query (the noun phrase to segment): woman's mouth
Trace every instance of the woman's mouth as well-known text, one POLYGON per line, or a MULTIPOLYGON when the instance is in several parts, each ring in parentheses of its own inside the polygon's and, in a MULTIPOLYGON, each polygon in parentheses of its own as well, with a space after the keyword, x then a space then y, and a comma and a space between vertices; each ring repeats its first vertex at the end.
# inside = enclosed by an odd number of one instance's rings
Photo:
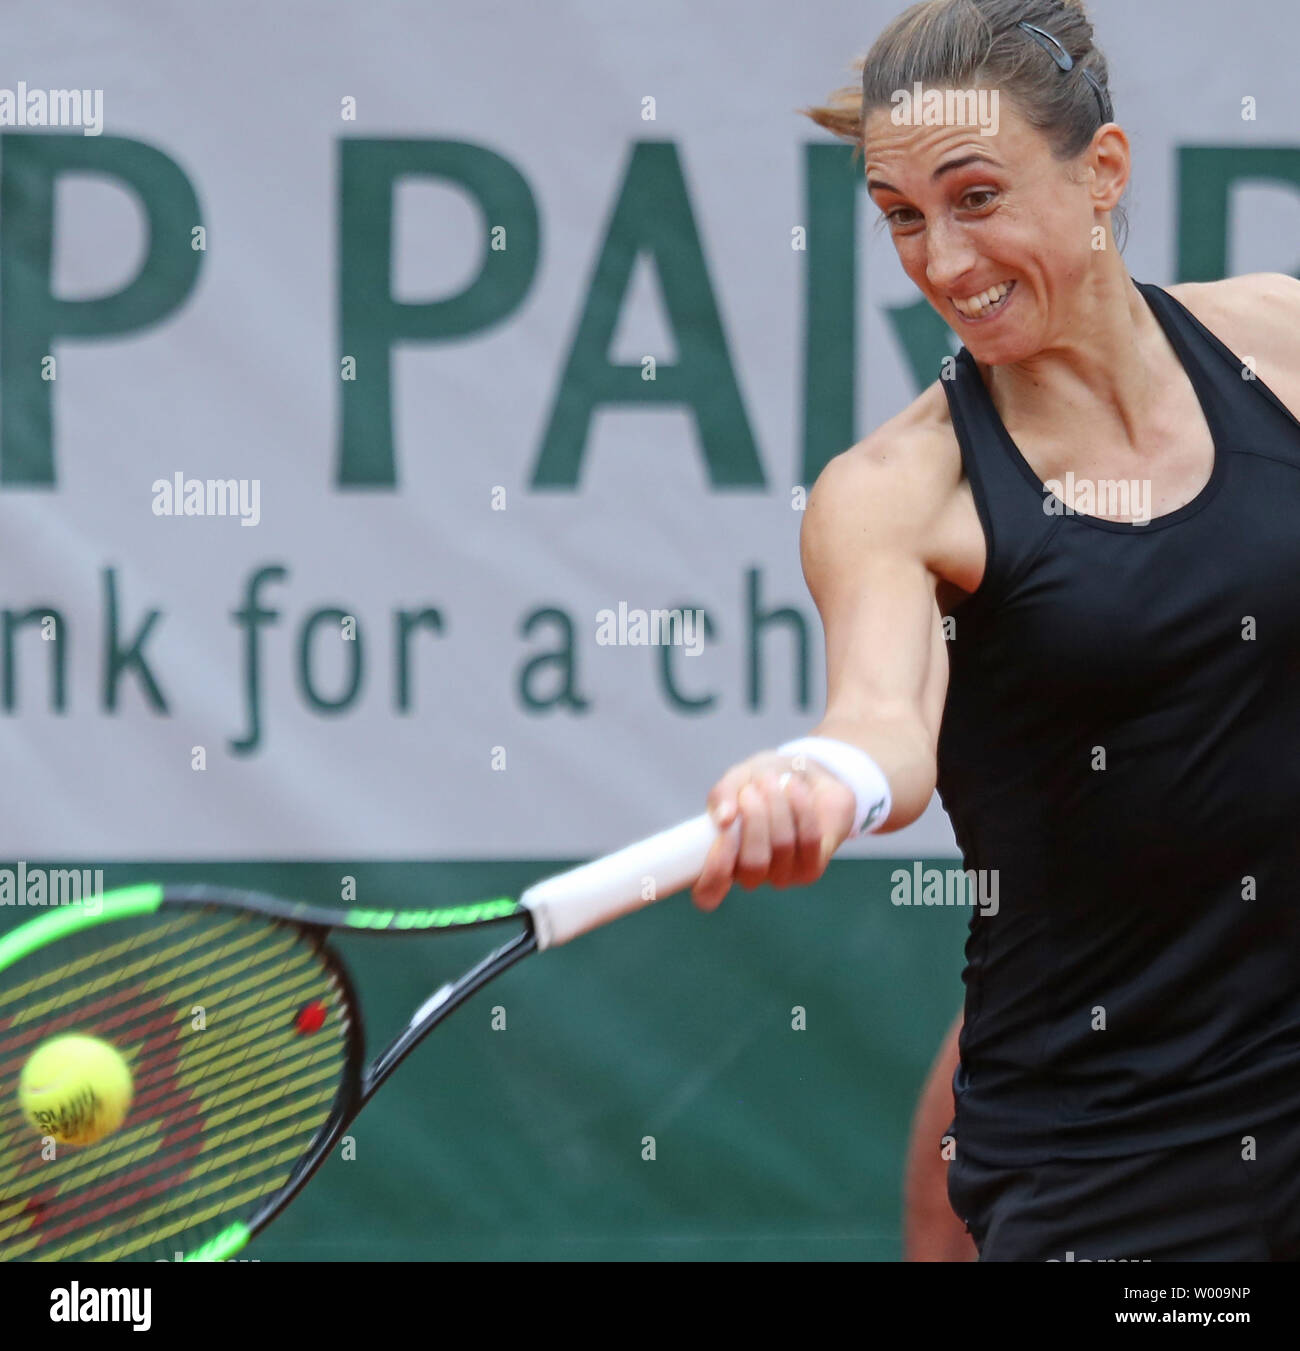
POLYGON ((1005 309, 1009 299, 1017 284, 1015 281, 1001 283, 977 295, 964 299, 952 298, 953 307, 961 318, 968 323, 984 322, 1005 309))

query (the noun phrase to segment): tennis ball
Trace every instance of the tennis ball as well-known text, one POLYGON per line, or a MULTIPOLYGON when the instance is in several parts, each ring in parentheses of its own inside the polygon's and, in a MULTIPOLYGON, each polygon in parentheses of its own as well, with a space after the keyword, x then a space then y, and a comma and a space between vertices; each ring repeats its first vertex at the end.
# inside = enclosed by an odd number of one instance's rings
POLYGON ((122 1126, 132 1102, 133 1080, 124 1057, 109 1043, 91 1036, 70 1033, 44 1042, 29 1058, 21 1071, 18 1094, 20 1106, 29 1123, 41 1134, 51 1136, 60 1144, 91 1145, 122 1126))

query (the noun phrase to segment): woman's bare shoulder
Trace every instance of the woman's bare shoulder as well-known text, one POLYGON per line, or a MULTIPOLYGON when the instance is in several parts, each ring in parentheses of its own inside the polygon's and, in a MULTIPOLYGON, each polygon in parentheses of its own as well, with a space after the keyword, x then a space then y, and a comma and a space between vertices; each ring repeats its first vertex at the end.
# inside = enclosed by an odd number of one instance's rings
POLYGON ((1182 283, 1164 288, 1236 354, 1262 356, 1264 350, 1281 346, 1288 350, 1300 351, 1300 280, 1283 273, 1254 273, 1207 283, 1182 283))
POLYGON ((805 545, 812 536, 854 541, 856 548, 882 548, 928 556, 936 528, 962 488, 963 474, 960 452, 941 386, 937 382, 901 411, 826 464, 809 496, 804 524, 805 545))
POLYGON ((934 382, 908 405, 838 457, 841 474, 896 479, 910 482, 954 486, 960 481, 962 470, 960 453, 947 402, 940 382, 934 382))
POLYGON ((801 552, 805 576, 819 607, 846 576, 857 587, 865 577, 906 577, 918 565, 934 577, 944 614, 957 597, 977 589, 985 566, 986 543, 964 473, 961 455, 942 386, 936 382, 904 409, 826 465, 808 499, 801 534, 801 552))
POLYGON ((1244 364, 1248 362, 1257 375, 1296 417, 1300 419, 1300 280, 1281 273, 1256 273, 1209 283, 1182 284, 1165 288, 1244 364))

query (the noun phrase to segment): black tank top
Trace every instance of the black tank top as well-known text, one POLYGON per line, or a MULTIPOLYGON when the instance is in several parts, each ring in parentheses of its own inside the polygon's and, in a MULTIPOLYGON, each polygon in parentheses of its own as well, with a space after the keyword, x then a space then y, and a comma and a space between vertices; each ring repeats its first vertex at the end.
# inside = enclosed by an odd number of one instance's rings
POLYGON ((1168 336, 1199 398, 1215 442, 1213 475, 1194 501, 1142 525, 1064 514, 1012 442, 970 353, 963 348, 944 390, 988 547, 983 584, 954 613, 948 693, 938 746, 938 787, 968 869, 997 871, 997 913, 971 912, 960 1067, 954 1079, 957 1147, 995 1164, 1123 1155, 1251 1129, 1300 1105, 1300 424, 1261 380, 1243 378, 1243 363, 1171 296, 1157 286, 1135 283, 1168 336))

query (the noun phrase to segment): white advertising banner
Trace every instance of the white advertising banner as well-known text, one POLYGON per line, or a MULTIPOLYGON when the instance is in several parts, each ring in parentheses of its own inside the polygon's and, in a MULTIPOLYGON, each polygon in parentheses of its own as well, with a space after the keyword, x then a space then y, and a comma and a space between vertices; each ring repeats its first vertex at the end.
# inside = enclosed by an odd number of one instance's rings
MULTIPOLYGON (((553 3, 119 3, 85 0, 9 16, 0 90, 0 728, 5 764, 0 855, 112 859, 578 857, 612 847, 698 812, 715 777, 741 757, 812 729, 825 701, 822 631, 799 568, 803 492, 822 464, 914 398, 953 339, 905 280, 845 148, 795 111, 825 98, 898 7, 872 0, 553 3)), ((1097 0, 1092 9, 1136 162, 1127 257, 1134 277, 1161 283, 1300 265, 1300 129, 1291 44, 1266 40, 1268 4, 1227 7, 1215 0, 1097 0)), ((848 852, 919 856, 956 852, 938 804, 906 834, 857 841, 848 852)))

